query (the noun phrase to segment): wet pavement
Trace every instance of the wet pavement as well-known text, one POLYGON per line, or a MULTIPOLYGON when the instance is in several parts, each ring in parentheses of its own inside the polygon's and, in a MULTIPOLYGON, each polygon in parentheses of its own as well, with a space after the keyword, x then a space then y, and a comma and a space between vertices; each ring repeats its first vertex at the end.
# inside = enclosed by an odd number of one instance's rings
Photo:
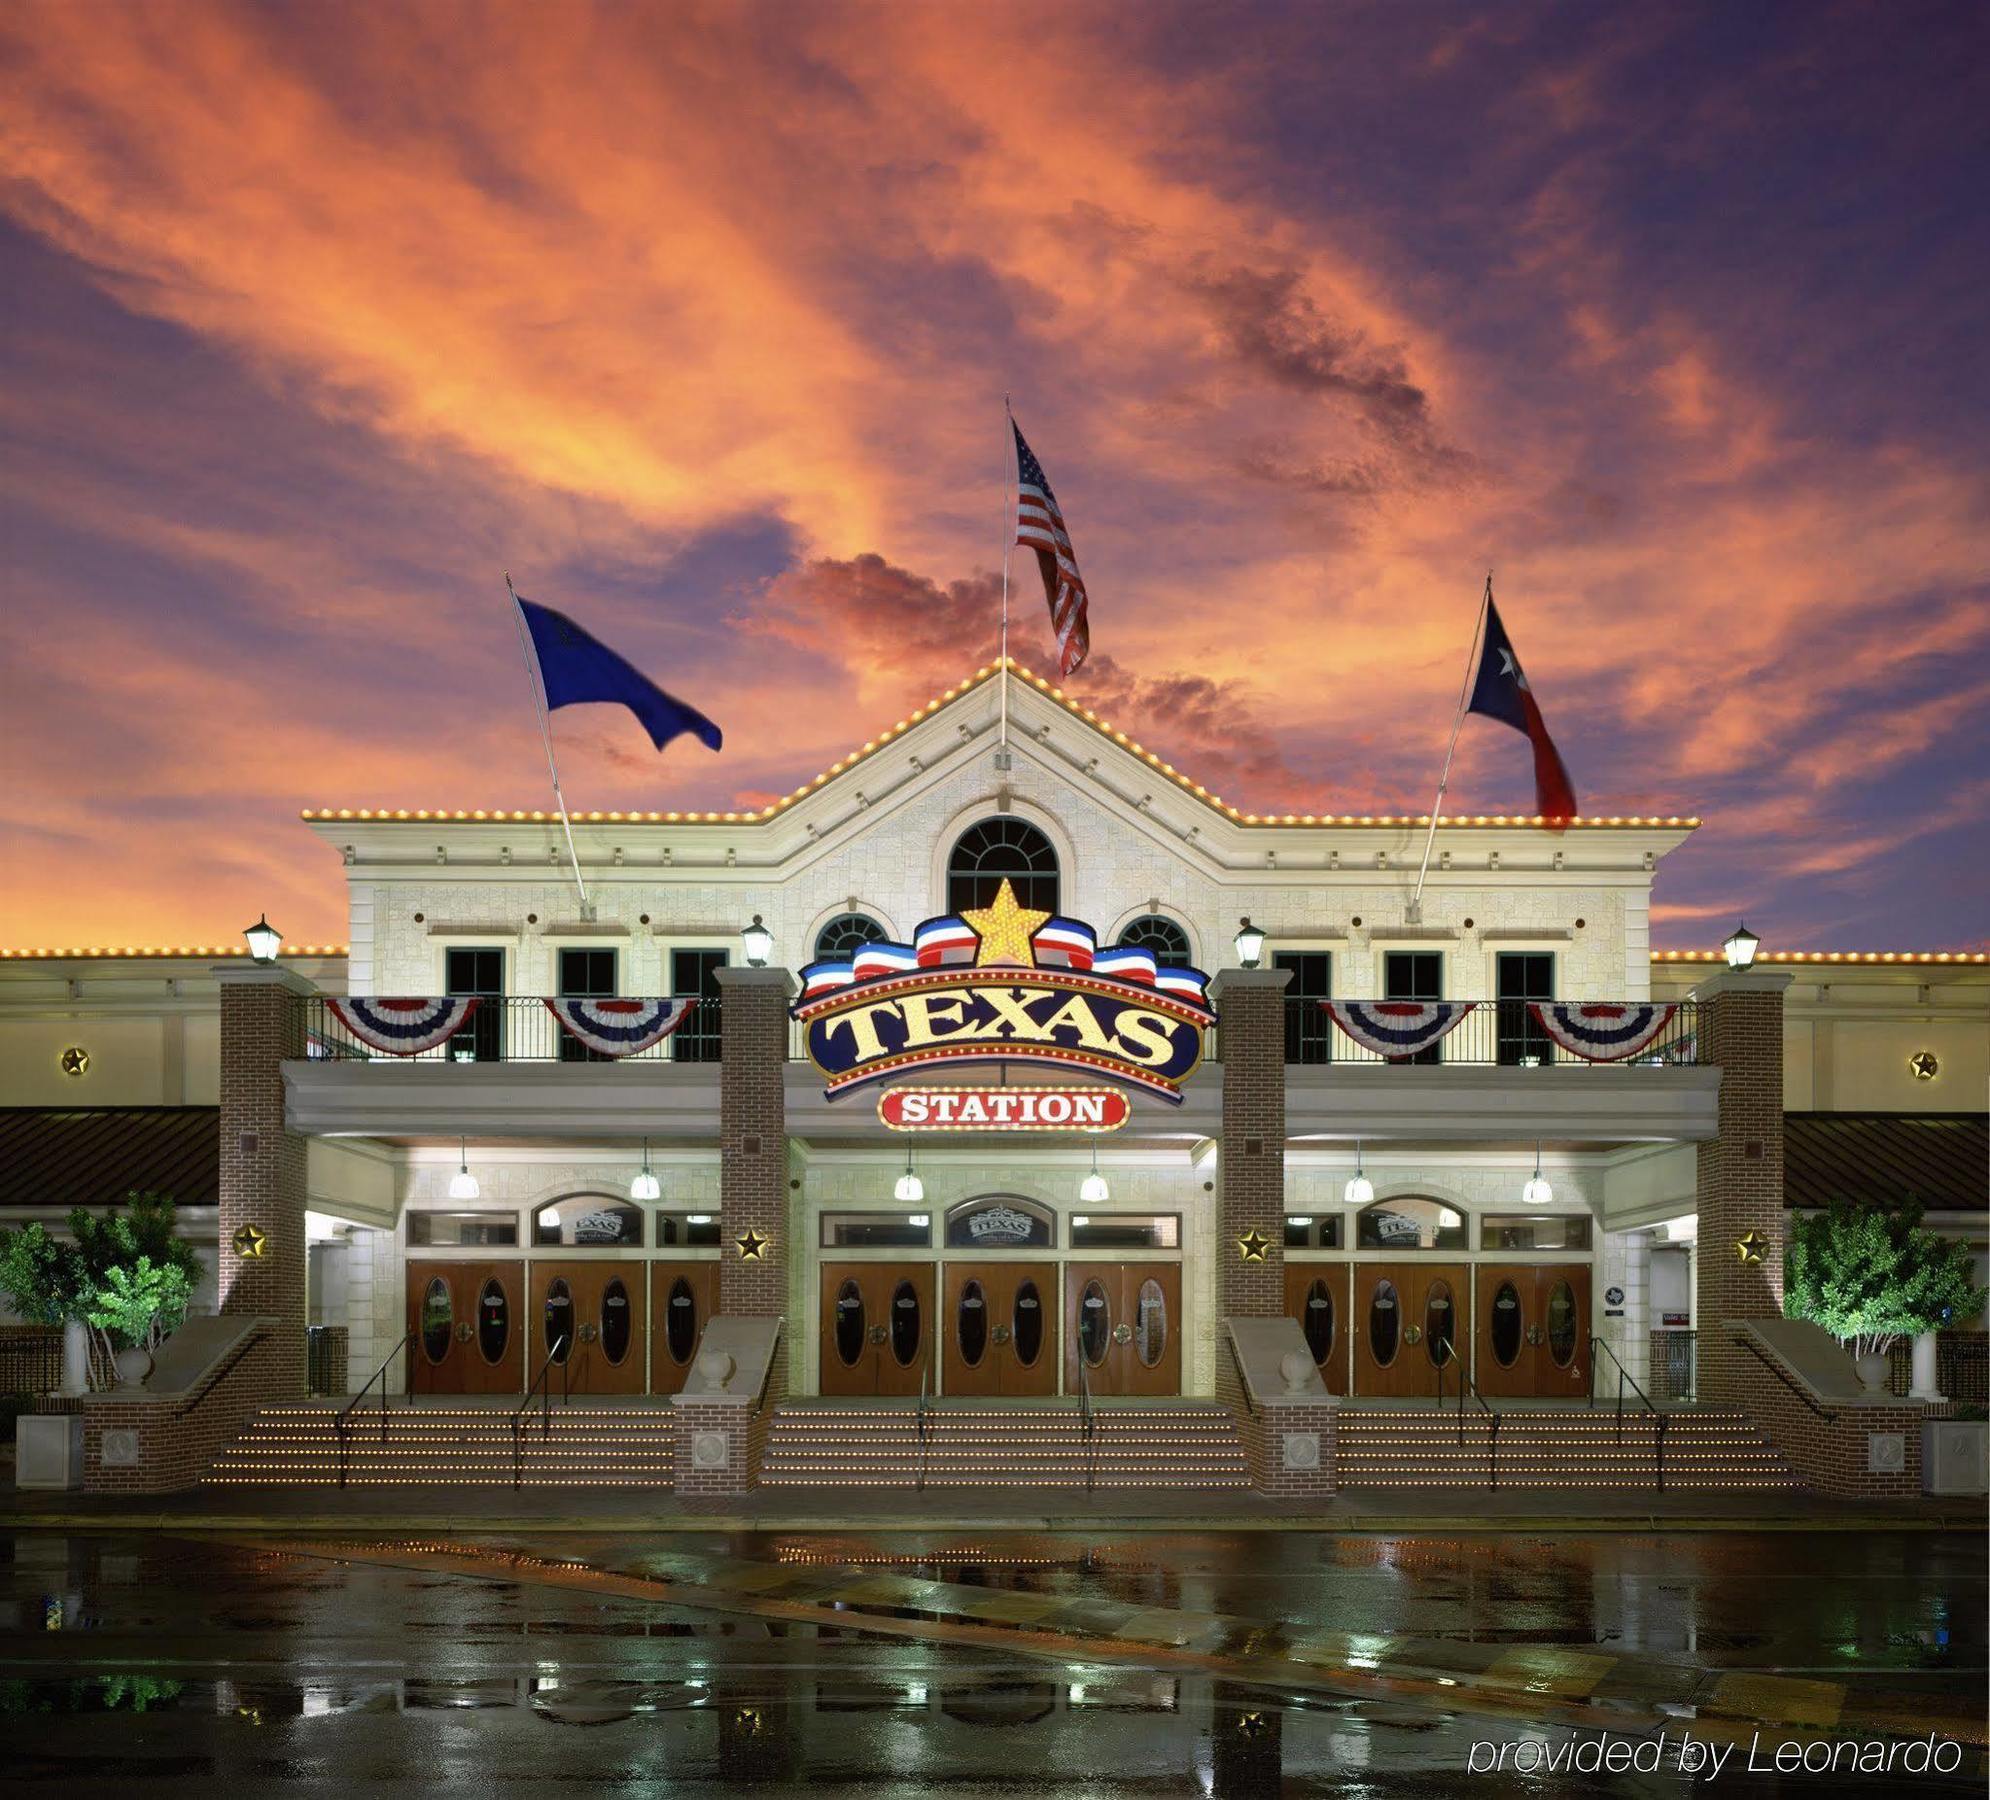
POLYGON ((1982 1792, 1987 1566, 1981 1539, 1960 1534, 1480 1535, 1010 1533, 982 1538, 951 1532, 356 1539, 20 1533, 7 1542, 0 1596, 0 1724, 11 1788, 275 1791, 478 1793, 501 1787, 894 1794, 1683 1793, 1715 1785, 1733 1792, 1831 1793, 1849 1787, 1982 1792), (1834 1743, 1893 1747, 1890 1777, 1818 1772, 1834 1743), (1918 1773, 1900 1747, 1932 1734, 1950 1774, 1918 1773), (1813 1772, 1764 1773, 1780 1744, 1813 1772))

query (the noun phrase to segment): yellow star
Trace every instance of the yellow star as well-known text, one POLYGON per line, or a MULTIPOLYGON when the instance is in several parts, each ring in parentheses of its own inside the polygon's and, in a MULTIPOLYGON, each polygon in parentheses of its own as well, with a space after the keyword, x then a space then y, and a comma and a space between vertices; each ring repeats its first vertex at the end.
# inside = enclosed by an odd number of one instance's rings
POLYGON ((979 936, 976 967, 1005 964, 1035 967, 1031 941, 1034 935, 1053 915, 1023 908, 1017 903, 1009 881, 1005 877, 991 906, 962 913, 962 918, 979 936))
POLYGON ((736 1242, 743 1260, 756 1262, 761 1260, 771 1240, 749 1228, 747 1233, 738 1238, 736 1242))
POLYGON ((1735 1245, 1739 1259, 1744 1264, 1760 1264, 1770 1243, 1767 1235, 1754 1229, 1743 1233, 1735 1245))
POLYGON ((1265 1262, 1271 1240, 1254 1228, 1236 1240, 1243 1260, 1249 1262, 1265 1262))
POLYGON ((266 1254, 267 1234, 253 1224, 245 1224, 232 1235, 231 1243, 238 1256, 245 1259, 261 1258, 266 1254))

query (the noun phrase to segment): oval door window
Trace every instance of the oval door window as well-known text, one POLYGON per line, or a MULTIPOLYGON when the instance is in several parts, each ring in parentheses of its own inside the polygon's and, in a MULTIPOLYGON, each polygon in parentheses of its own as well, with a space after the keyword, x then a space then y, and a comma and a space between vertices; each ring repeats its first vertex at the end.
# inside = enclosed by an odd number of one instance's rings
POLYGON ((1328 1284, 1322 1279, 1317 1278, 1309 1285, 1303 1309, 1302 1328, 1310 1352, 1316 1365, 1323 1365, 1331 1354, 1334 1330, 1333 1302, 1328 1284))
POLYGON ((628 1355, 632 1336, 632 1312, 627 1287, 619 1276, 608 1281, 602 1295, 600 1328, 603 1353, 610 1365, 620 1365, 628 1355))
POLYGON ((1571 1285, 1565 1278, 1555 1282, 1547 1307, 1547 1328, 1549 1349, 1557 1367, 1566 1368, 1573 1362, 1577 1345, 1577 1309, 1571 1285))
POLYGON ((1440 1280, 1432 1283, 1426 1298, 1425 1344, 1431 1363, 1441 1367, 1449 1362, 1455 1340, 1455 1308, 1449 1284, 1440 1280))
POLYGON ((921 1326, 920 1308, 917 1291, 912 1282, 902 1280, 893 1291, 890 1314, 891 1343, 894 1357, 900 1366, 908 1366, 915 1360, 919 1349, 921 1326))
POLYGON ((1512 1367, 1518 1355, 1522 1339, 1521 1309, 1517 1291, 1511 1282, 1502 1282, 1496 1292, 1493 1300, 1490 1333, 1494 1357, 1501 1367, 1512 1367))
POLYGON ((572 1346, 574 1309, 568 1283, 562 1278, 556 1278, 548 1285, 543 1310, 543 1327, 546 1349, 556 1363, 566 1363, 572 1346))
POLYGON ((487 1363, 494 1365, 502 1359, 508 1338, 509 1326, 509 1300, 503 1285, 494 1275, 485 1281, 479 1295, 477 1332, 480 1351, 487 1363))
POLYGON ((1379 1368, 1391 1365, 1397 1352, 1401 1328, 1400 1309, 1397 1291, 1389 1280, 1378 1280, 1372 1295, 1369 1326, 1373 1359, 1379 1368))
POLYGON ((1158 1281, 1150 1278, 1142 1282, 1137 1298, 1135 1346, 1143 1367, 1152 1368, 1159 1364, 1166 1345, 1168 1329, 1165 1295, 1158 1281))
POLYGON ((1043 1340, 1043 1312, 1039 1290, 1033 1280, 1026 1279, 1018 1285, 1013 1308, 1013 1339, 1016 1358, 1023 1367, 1033 1366, 1040 1353, 1043 1340))
POLYGON ((956 1327, 958 1350, 964 1365, 971 1368, 979 1365, 985 1350, 988 1333, 987 1307, 984 1291, 978 1280, 969 1279, 963 1285, 958 1306, 956 1327))
POLYGON ((835 1305, 834 1322, 834 1338, 837 1355, 845 1366, 855 1366, 861 1357, 865 1342, 865 1309, 860 1285, 853 1279, 846 1279, 839 1289, 835 1305))
POLYGON ((1088 1366, 1097 1367, 1103 1363, 1110 1340, 1110 1310, 1103 1285, 1094 1279, 1087 1282, 1081 1297, 1078 1329, 1081 1352, 1088 1366))
POLYGON ((696 1344, 698 1329, 696 1295, 685 1277, 680 1276, 675 1279, 667 1297, 665 1324, 666 1347, 674 1363, 682 1365, 690 1361, 696 1344))
POLYGON ((431 1363, 440 1363, 447 1354, 452 1336, 453 1312, 453 1298, 448 1281, 435 1276, 424 1291, 420 1315, 421 1340, 424 1354, 431 1363))

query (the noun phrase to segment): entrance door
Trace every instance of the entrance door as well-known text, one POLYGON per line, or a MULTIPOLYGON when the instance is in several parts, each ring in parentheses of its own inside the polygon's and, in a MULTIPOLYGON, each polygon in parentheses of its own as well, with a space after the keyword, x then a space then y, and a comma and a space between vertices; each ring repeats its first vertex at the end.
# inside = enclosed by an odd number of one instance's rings
POLYGON ((921 1392, 922 1376, 930 1373, 934 1329, 934 1267, 929 1263, 823 1263, 818 1390, 823 1395, 876 1396, 915 1396, 921 1392))
POLYGON ((942 1328, 944 1332, 944 1389, 950 1395, 994 1396, 1051 1395, 1057 1391, 1057 1266, 1049 1263, 977 1262, 947 1264, 942 1328))
POLYGON ((1589 1375, 1590 1268, 1585 1265, 1482 1265, 1478 1272, 1477 1381, 1486 1395, 1569 1398, 1587 1394, 1589 1375))
POLYGON ((675 1394, 683 1388, 706 1323, 719 1309, 719 1263, 710 1261, 654 1261, 650 1266, 650 1321, 651 1393, 659 1395, 675 1394))
POLYGON ((529 1363, 533 1375, 560 1339, 567 1339, 560 1361, 568 1363, 568 1390, 574 1394, 641 1394, 645 1384, 643 1264, 632 1261, 533 1261, 534 1325, 529 1363))
POLYGON ((1175 1395, 1181 1391, 1181 1272, 1179 1263, 1073 1263, 1064 1266, 1065 1360, 1066 1394, 1080 1393, 1079 1359, 1082 1355, 1093 1397, 1175 1395))
POLYGON ((410 1262, 406 1266, 407 1329, 421 1333, 413 1347, 414 1391, 418 1394, 518 1393, 522 1389, 524 1322, 521 1314, 522 1266, 517 1262, 410 1262))
POLYGON ((1354 1265, 1354 1312, 1348 1326, 1353 1335, 1353 1392, 1360 1396, 1436 1397, 1440 1364, 1455 1392, 1449 1359, 1466 1340, 1464 1312, 1470 1290, 1465 1266, 1408 1262, 1354 1265))
POLYGON ((1348 1363, 1347 1329, 1349 1282, 1347 1267, 1339 1264, 1288 1262, 1284 1266, 1286 1313, 1298 1322, 1309 1350, 1329 1393, 1340 1395, 1346 1392, 1348 1363))

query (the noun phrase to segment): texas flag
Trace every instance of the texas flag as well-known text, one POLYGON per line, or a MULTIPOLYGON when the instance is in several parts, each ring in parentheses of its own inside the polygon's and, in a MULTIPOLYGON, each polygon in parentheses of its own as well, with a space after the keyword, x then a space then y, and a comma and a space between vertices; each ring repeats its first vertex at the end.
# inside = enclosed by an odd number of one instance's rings
POLYGON ((1552 821, 1578 817, 1578 804, 1568 773, 1546 727, 1536 699, 1512 647, 1488 588, 1483 646, 1467 710, 1501 721, 1527 735, 1533 747, 1538 813, 1552 821))

